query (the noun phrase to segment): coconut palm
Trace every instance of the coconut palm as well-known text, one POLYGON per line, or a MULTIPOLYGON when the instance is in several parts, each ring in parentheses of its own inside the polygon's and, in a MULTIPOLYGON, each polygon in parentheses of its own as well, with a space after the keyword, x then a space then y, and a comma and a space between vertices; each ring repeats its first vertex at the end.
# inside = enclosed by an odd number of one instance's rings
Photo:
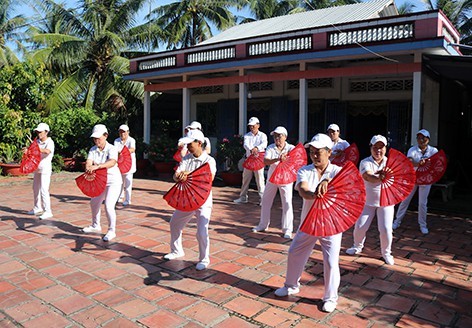
POLYGON ((304 11, 304 9, 298 5, 300 4, 299 0, 281 0, 283 1, 275 0, 248 0, 247 7, 253 18, 245 18, 241 20, 241 23, 245 23, 258 20, 264 19, 291 14, 304 11))
POLYGON ((313 10, 326 8, 345 5, 358 3, 362 1, 358 0, 304 0, 303 2, 302 0, 302 5, 305 9, 309 10, 313 10))
POLYGON ((22 36, 21 28, 25 22, 25 20, 22 15, 11 17, 14 10, 14 5, 18 4, 16 1, 6 0, 1 0, 0 3, 0 67, 18 62, 18 59, 14 52, 7 44, 7 42, 12 42, 16 43, 18 49, 22 49, 21 43, 19 41, 22 36))
POLYGON ((416 7, 417 6, 408 1, 407 1, 403 3, 398 7, 398 12, 401 16, 402 15, 414 12, 416 7))

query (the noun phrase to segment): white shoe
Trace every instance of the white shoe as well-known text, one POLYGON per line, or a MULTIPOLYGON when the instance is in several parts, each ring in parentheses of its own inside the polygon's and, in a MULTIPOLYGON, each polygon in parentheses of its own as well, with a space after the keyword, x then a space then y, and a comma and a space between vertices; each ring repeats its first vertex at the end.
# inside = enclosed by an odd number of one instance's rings
POLYGON ((184 256, 184 254, 176 253, 172 253, 174 252, 170 253, 169 253, 164 256, 164 259, 167 260, 173 260, 184 256))
POLYGON ((385 261, 386 264, 389 265, 394 265, 394 259, 392 255, 387 255, 383 257, 385 261))
POLYGON ((102 238, 104 240, 102 241, 108 242, 115 238, 116 237, 116 233, 113 231, 108 231, 106 235, 102 238))
POLYGON ((241 197, 239 198, 234 200, 233 202, 237 204, 243 204, 248 203, 248 198, 246 197, 241 197))
POLYGON ((121 204, 124 206, 128 206, 132 203, 129 201, 125 201, 121 204))
POLYGON ((293 295, 299 293, 299 288, 297 287, 287 287, 285 286, 278 289, 274 292, 275 295, 279 297, 284 297, 289 295, 293 295))
POLYGON ((424 227, 420 227, 420 229, 421 233, 426 235, 426 234, 430 233, 429 232, 428 228, 424 227))
POLYGON ((196 264, 196 270, 200 271, 206 269, 208 267, 208 263, 200 262, 196 264))
POLYGON ((400 226, 402 222, 401 220, 396 219, 395 221, 394 219, 392 226, 393 230, 395 230, 400 227, 400 226))
POLYGON ((330 301, 325 301, 322 307, 322 311, 330 313, 334 311, 336 308, 337 303, 330 301))
POLYGON ((28 215, 34 215, 38 216, 42 214, 43 213, 45 212, 43 210, 35 211, 34 209, 27 212, 28 215))
POLYGON ((53 217, 53 214, 50 212, 44 212, 43 214, 39 216, 39 219, 42 220, 49 219, 53 217))
POLYGON ((102 230, 100 226, 99 227, 89 226, 87 227, 86 227, 82 229, 84 233, 100 233, 102 230))
POLYGON ((267 229, 260 228, 257 226, 253 228, 252 227, 252 232, 265 232, 266 230, 267 229))
POLYGON ((361 253, 362 249, 360 249, 356 247, 354 247, 354 246, 346 250, 346 254, 351 255, 355 255, 361 253))
POLYGON ((292 233, 288 233, 288 232, 284 234, 283 237, 285 239, 292 239, 292 233))

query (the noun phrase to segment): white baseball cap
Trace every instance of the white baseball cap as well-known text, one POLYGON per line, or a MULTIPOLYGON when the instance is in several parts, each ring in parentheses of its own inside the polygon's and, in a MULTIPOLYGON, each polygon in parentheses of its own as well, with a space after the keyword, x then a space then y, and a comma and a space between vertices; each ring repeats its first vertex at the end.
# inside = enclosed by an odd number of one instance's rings
POLYGON ((278 134, 282 134, 286 136, 286 137, 288 136, 288 132, 287 132, 286 128, 285 128, 282 126, 277 126, 271 133, 270 131, 270 135, 278 134))
POLYGON ((198 121, 194 121, 192 122, 187 126, 185 128, 190 130, 191 129, 196 129, 201 130, 202 128, 201 123, 197 122, 198 121))
POLYGON ((125 131, 129 131, 129 127, 127 125, 123 124, 122 126, 121 124, 118 130, 121 131, 119 130, 125 131))
POLYGON ((418 131, 417 134, 418 136, 418 134, 422 134, 424 136, 428 138, 430 138, 430 134, 429 131, 426 130, 426 129, 422 129, 418 131))
POLYGON ((251 125, 249 126, 255 125, 260 123, 258 118, 256 117, 251 117, 249 120, 247 125, 251 125))
POLYGON ((340 131, 340 129, 338 125, 336 124, 331 124, 327 127, 327 131, 330 130, 336 131, 340 131))
POLYGON ((195 140, 200 141, 203 143, 205 138, 203 132, 202 132, 199 130, 190 130, 185 137, 179 139, 178 144, 188 144, 195 141, 195 140))
POLYGON ((387 139, 384 136, 380 135, 375 135, 371 138, 370 143, 370 145, 373 145, 378 142, 382 142, 386 147, 387 143, 387 139))
POLYGON ((45 131, 49 132, 50 130, 49 125, 45 123, 39 123, 37 127, 33 130, 40 132, 45 131))
POLYGON ((90 137, 93 138, 98 138, 105 134, 105 133, 108 134, 108 131, 105 125, 101 124, 94 125, 92 133, 90 137))
POLYGON ((311 146, 316 147, 314 148, 320 149, 325 148, 332 149, 333 143, 330 137, 325 134, 319 133, 312 138, 310 142, 305 144, 305 148, 309 148, 311 146))

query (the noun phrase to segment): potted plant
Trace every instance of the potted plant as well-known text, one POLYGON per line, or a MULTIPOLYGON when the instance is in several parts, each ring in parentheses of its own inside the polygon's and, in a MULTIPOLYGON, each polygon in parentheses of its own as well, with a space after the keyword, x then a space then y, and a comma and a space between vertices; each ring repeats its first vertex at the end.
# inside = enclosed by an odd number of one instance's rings
POLYGON ((17 176, 22 175, 26 175, 20 172, 20 164, 22 156, 22 151, 17 146, 10 144, 4 143, 0 143, 0 166, 2 169, 2 174, 7 175, 17 176))
POLYGON ((224 138, 217 143, 217 152, 216 157, 218 162, 221 166, 221 170, 220 175, 226 185, 240 185, 242 181, 242 171, 240 166, 239 168, 239 162, 243 157, 245 153, 243 146, 243 137, 239 135, 235 135, 229 138, 224 138))
POLYGON ((160 173, 172 173, 176 163, 173 157, 174 154, 177 150, 177 141, 171 138, 166 135, 161 135, 155 139, 150 142, 148 154, 150 160, 153 164, 155 169, 160 173))

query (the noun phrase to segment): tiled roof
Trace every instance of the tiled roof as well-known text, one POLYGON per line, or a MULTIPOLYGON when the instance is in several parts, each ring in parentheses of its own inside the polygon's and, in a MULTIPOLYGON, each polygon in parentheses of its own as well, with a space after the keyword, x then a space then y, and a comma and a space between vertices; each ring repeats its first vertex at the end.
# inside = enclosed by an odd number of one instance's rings
POLYGON ((205 41, 198 44, 205 45, 216 43, 225 42, 248 38, 307 29, 340 24, 394 15, 398 14, 393 0, 375 0, 371 1, 310 11, 260 20, 232 27, 205 41))

